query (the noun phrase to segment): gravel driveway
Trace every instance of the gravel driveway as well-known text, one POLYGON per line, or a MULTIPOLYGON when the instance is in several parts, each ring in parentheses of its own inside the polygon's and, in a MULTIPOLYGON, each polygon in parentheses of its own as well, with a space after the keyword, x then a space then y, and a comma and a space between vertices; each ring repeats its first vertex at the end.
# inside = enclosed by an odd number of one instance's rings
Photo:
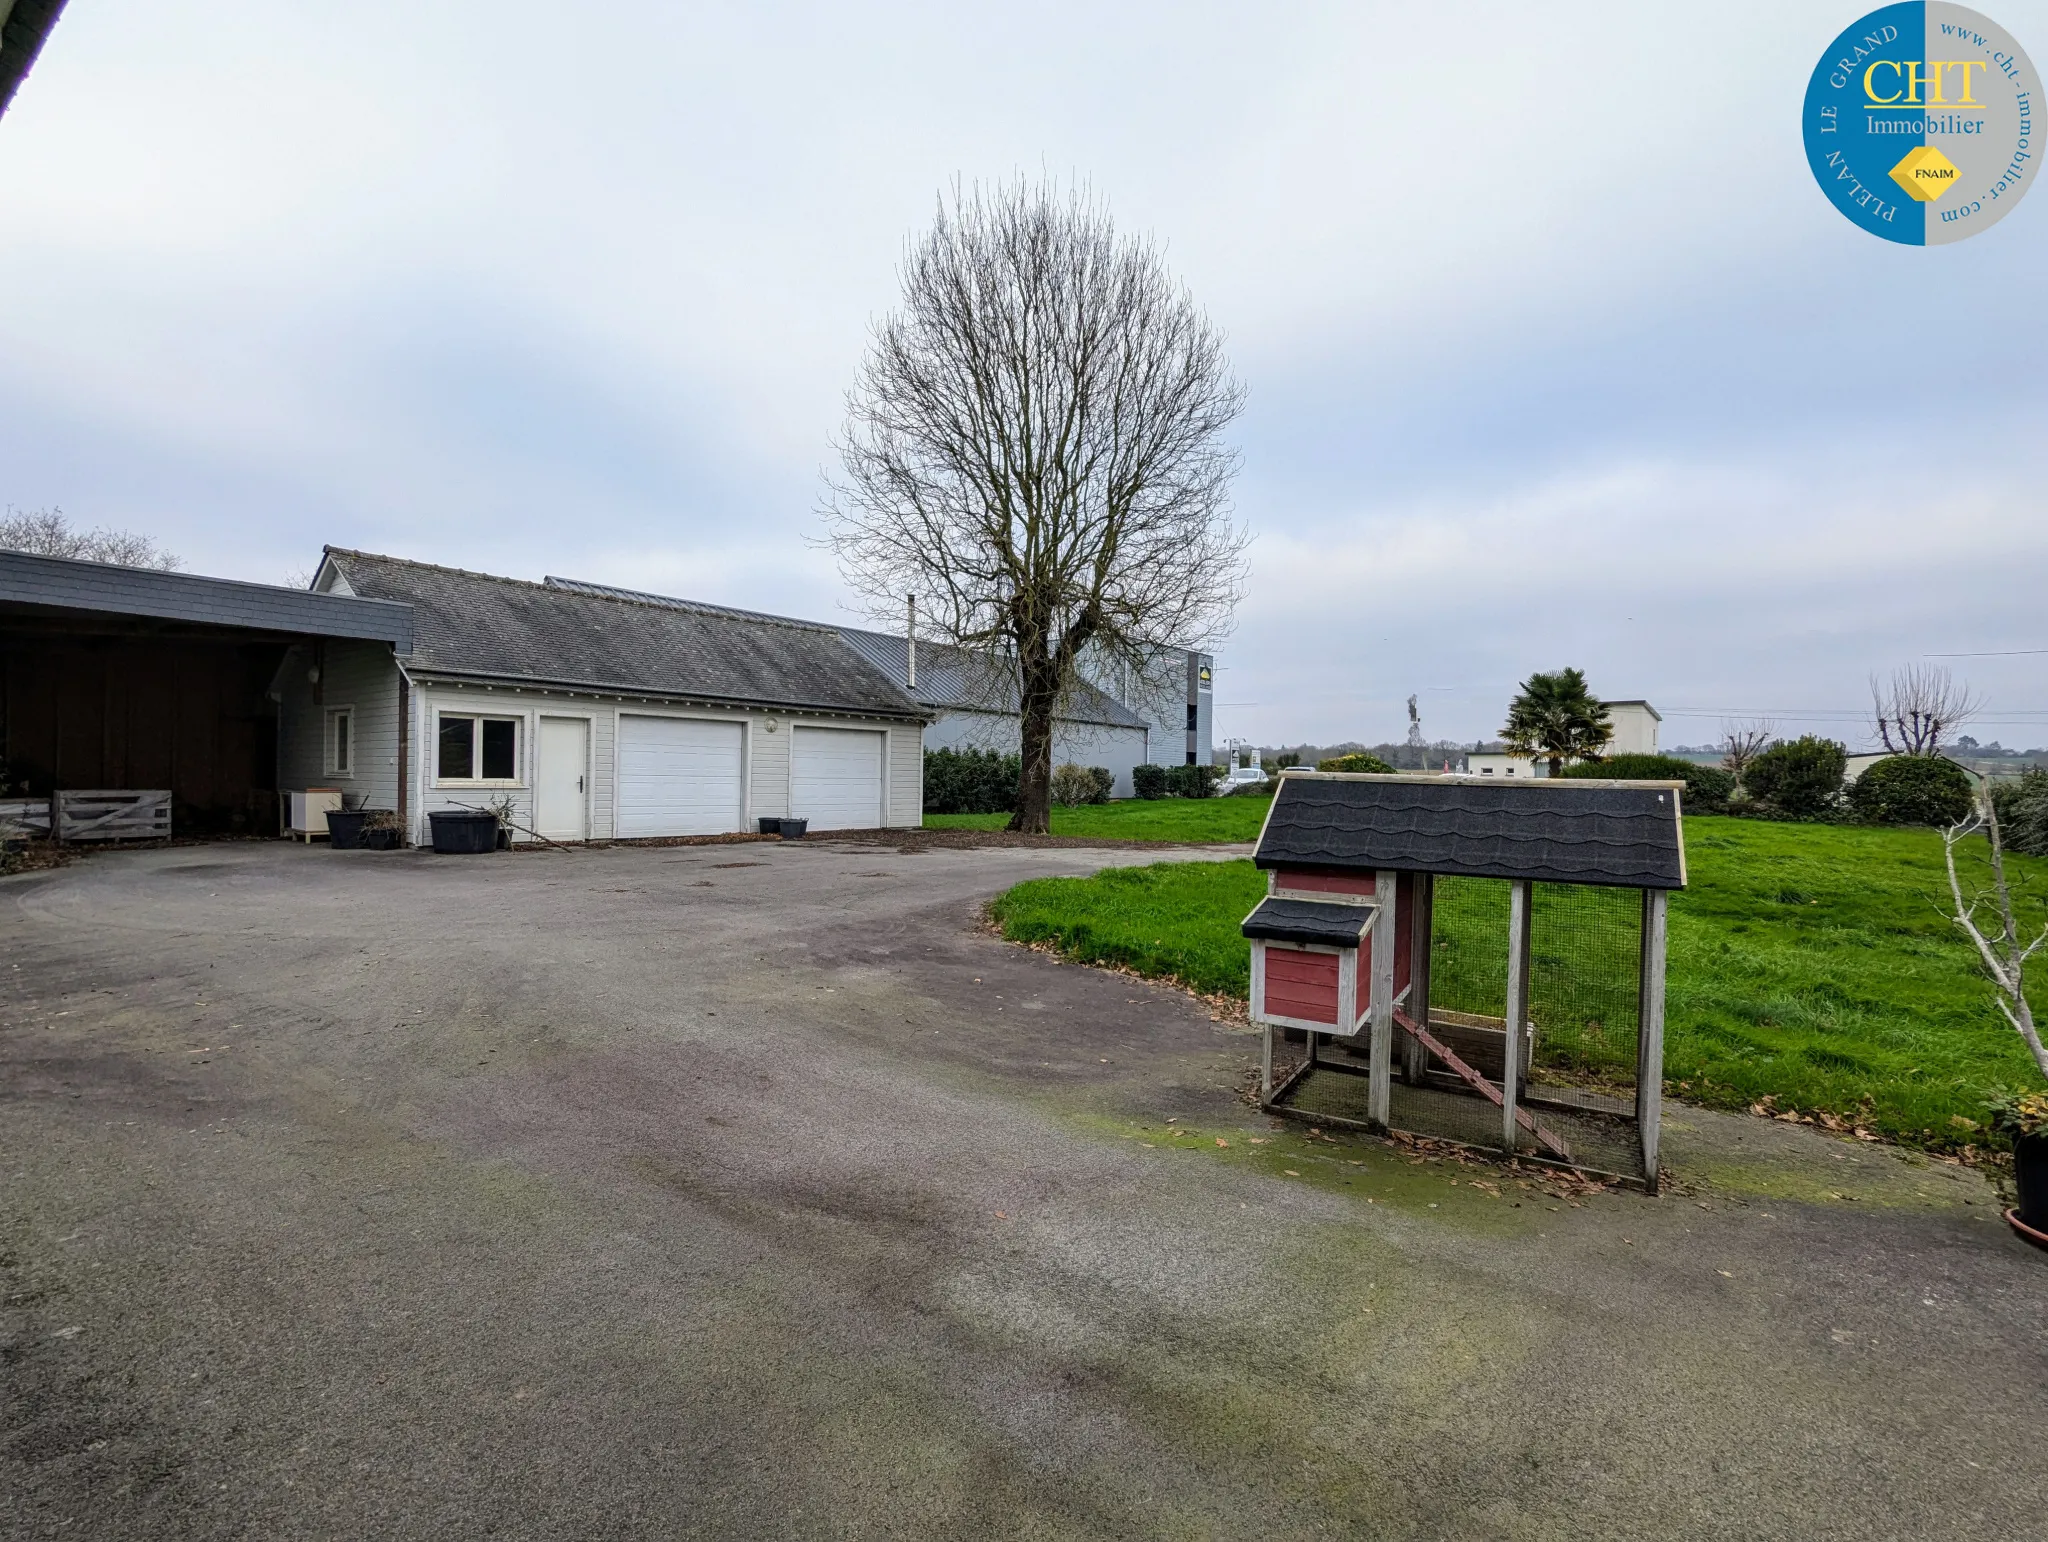
POLYGON ((2033 1534, 2048 1476, 2048 1260, 2011 1237, 1979 1177, 1783 1126, 1671 1108, 1666 1154, 1684 1193, 1569 1196, 1366 1141, 1328 1142, 1262 1118, 1237 1094, 1255 1042, 1181 995, 1008 947, 974 929, 978 901, 1017 879, 1132 858, 1082 850, 954 850, 825 841, 453 858, 232 844, 97 856, 68 870, 0 881, 0 1533, 11 1538, 1239 1537, 1902 1538, 2033 1534))

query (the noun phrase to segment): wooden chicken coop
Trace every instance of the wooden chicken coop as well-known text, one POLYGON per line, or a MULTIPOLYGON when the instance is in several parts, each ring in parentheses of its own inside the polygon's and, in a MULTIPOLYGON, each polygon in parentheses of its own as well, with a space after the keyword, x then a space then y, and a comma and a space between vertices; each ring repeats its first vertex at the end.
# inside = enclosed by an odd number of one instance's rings
POLYGON ((1268 1112, 1327 1125, 1417 1133, 1657 1186, 1667 896, 1686 882, 1678 783, 1565 780, 1498 781, 1427 775, 1362 775, 1288 771, 1282 779, 1254 853, 1269 893, 1242 923, 1251 947, 1251 1015, 1265 1030, 1260 1100, 1268 1112), (1276 1041, 1299 1036, 1304 1051, 1276 1082, 1276 1041))

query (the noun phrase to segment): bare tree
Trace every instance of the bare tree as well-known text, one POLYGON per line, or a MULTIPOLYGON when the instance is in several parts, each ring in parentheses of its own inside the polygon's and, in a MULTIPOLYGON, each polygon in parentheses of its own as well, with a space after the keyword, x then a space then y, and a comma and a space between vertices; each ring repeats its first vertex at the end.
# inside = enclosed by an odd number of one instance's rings
POLYGON ((1966 685, 1959 685, 1946 667, 1910 664, 1894 671, 1887 686, 1872 675, 1873 720, 1877 737, 1889 753, 1933 756, 1960 726, 1980 712, 1983 704, 1966 685))
POLYGON ((1747 767, 1777 736, 1777 726, 1767 719, 1747 722, 1724 722, 1721 743, 1723 752, 1722 767, 1739 780, 1747 767))
POLYGON ((10 506, 0 518, 0 547, 33 554, 168 571, 182 566, 180 557, 163 550, 146 536, 103 528, 84 530, 74 527, 60 508, 25 513, 10 506))
POLYGON ((1987 786, 1980 786, 1971 816, 1944 831, 1946 867, 1954 905, 1954 922, 1968 934, 1994 984, 1998 1006, 2026 1044, 2044 1078, 2048 1078, 2048 1052, 2037 1029, 2025 990, 2025 964, 2048 940, 2048 925, 2030 943, 2021 943, 2003 860, 2004 852, 1995 803, 1987 786), (1989 897, 1995 908, 1994 931, 1989 938, 1976 922, 1976 912, 1987 896, 1966 900, 1956 865, 1956 849, 1964 839, 1981 829, 1989 840, 1992 889, 1989 897))
POLYGON ((1016 831, 1048 830, 1053 722, 1084 654, 1144 671, 1164 646, 1198 647, 1224 632, 1242 587, 1247 536, 1230 521, 1228 492, 1238 459, 1221 439, 1244 398, 1227 369, 1220 336, 1149 241, 1119 234, 1106 211, 1087 195, 1019 182, 988 190, 955 188, 929 232, 906 250, 901 308, 875 326, 838 446, 844 469, 823 510, 842 573, 876 616, 894 616, 914 591, 940 638, 991 657, 1015 680, 1023 764, 1016 831))

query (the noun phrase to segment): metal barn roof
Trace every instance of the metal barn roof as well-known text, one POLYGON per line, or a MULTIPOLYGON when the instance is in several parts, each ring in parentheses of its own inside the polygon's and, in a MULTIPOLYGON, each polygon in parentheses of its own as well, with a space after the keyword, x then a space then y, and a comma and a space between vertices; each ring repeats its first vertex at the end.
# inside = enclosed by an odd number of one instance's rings
POLYGON ((1283 776, 1254 857, 1258 867, 1326 867, 1426 872, 1443 875, 1658 889, 1684 888, 1685 870, 1678 783, 1543 780, 1501 782, 1445 777, 1288 773, 1283 776))
POLYGON ((387 641, 402 653, 413 644, 413 611, 407 604, 151 569, 137 568, 0 549, 0 600, 58 617, 76 617, 88 613, 293 635, 387 641))
POLYGON ((415 608, 412 665, 426 671, 586 689, 635 692, 756 706, 917 719, 929 715, 828 628, 712 607, 656 603, 328 547, 325 558, 356 595, 403 601, 415 608))

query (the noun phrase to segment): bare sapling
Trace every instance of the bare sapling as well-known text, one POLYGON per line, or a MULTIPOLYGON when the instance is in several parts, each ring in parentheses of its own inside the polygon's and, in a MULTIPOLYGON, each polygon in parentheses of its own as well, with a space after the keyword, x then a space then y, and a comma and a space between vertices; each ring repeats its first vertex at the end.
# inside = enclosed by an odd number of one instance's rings
POLYGON ((1979 788, 1972 815, 1943 831, 1946 869, 1954 905, 1953 921, 1970 937, 1996 988, 1998 1006, 2026 1044, 2044 1079, 2048 1079, 2048 1054, 2034 1020, 2025 989, 2026 962, 2048 941, 2048 925, 2030 942, 2022 944, 2007 876, 1996 808, 1987 785, 1979 788), (1981 829, 1989 839, 1992 891, 1966 900, 1956 861, 1957 846, 1981 829), (1977 911, 1988 900, 1996 908, 1990 935, 1978 924, 1977 911))

